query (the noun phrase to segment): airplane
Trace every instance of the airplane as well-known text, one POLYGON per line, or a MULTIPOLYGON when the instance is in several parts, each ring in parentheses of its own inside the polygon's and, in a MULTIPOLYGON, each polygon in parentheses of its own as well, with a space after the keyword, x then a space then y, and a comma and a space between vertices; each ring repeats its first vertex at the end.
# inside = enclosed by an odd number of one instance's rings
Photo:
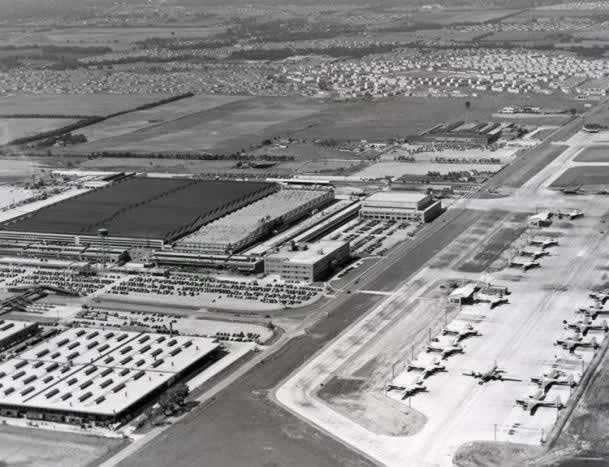
POLYGON ((596 300, 602 304, 603 304, 609 300, 609 293, 605 292, 590 292, 589 297, 596 300))
POLYGON ((421 371, 424 379, 427 378, 437 372, 446 371, 446 366, 438 359, 434 359, 433 361, 427 364, 423 363, 411 362, 408 366, 406 371, 421 371))
POLYGON ((528 399, 517 399, 516 402, 518 405, 522 406, 524 410, 530 412, 531 416, 533 416, 538 408, 543 407, 552 407, 556 408, 560 410, 566 406, 561 401, 559 396, 553 401, 545 400, 545 393, 540 389, 536 394, 528 396, 528 399))
POLYGON ((593 320, 597 318, 599 314, 609 314, 609 310, 605 310, 600 306, 596 305, 592 305, 587 308, 580 308, 575 312, 578 314, 584 314, 584 316, 592 319, 593 320))
POLYGON ((456 339, 452 342, 448 344, 440 344, 436 338, 434 341, 427 346, 426 350, 429 354, 429 352, 439 352, 441 355, 441 359, 444 360, 450 356, 457 353, 464 353, 464 347, 458 343, 456 339))
POLYGON ((609 189, 605 187, 602 187, 597 193, 597 194, 602 195, 609 195, 609 189))
POLYGON ((561 346, 566 350, 567 350, 571 353, 573 353, 577 347, 590 348, 596 349, 600 347, 599 343, 598 343, 594 337, 589 341, 584 341, 582 336, 577 332, 572 336, 568 337, 564 339, 560 339, 556 340, 555 345, 561 346))
POLYGON ((534 261, 527 258, 521 258, 515 258, 510 262, 510 266, 513 267, 518 267, 522 268, 523 271, 540 266, 540 264, 539 263, 534 261))
POLYGON ((420 376, 415 382, 408 384, 404 386, 391 384, 387 386, 387 390, 390 391, 392 390, 403 391, 402 398, 403 400, 414 395, 419 392, 426 392, 427 388, 424 383, 424 378, 420 376))
POLYGON ((464 327, 466 328, 460 330, 447 327, 442 330, 442 335, 452 335, 456 336, 455 342, 457 343, 468 338, 468 337, 481 336, 482 334, 469 323, 464 327))
POLYGON ((542 249, 544 248, 539 249, 535 249, 526 247, 518 253, 522 256, 527 256, 532 257, 533 260, 536 260, 544 256, 549 255, 549 251, 542 249))
POLYGON ((553 369, 546 373, 545 373, 540 377, 532 377, 531 381, 539 386, 541 390, 544 394, 549 390, 551 386, 556 385, 568 386, 572 388, 577 385, 573 376, 556 369, 553 369))
POLYGON ((557 246, 559 241, 553 238, 540 237, 536 237, 529 240, 529 244, 535 245, 539 245, 544 249, 551 246, 557 246))
POLYGON ((502 375, 507 371, 498 368, 496 361, 491 368, 485 372, 474 371, 464 372, 463 375, 473 377, 479 380, 478 384, 481 385, 488 382, 493 381, 522 381, 518 379, 507 378, 502 375))
POLYGON ((584 319, 580 321, 570 323, 566 321, 563 321, 567 328, 575 330, 579 334, 585 337, 589 330, 600 331, 609 332, 609 326, 606 320, 604 320, 600 323, 594 323, 590 317, 584 317, 584 319))
POLYGON ((578 185, 578 186, 571 187, 567 187, 560 190, 563 194, 573 195, 577 195, 585 193, 582 189, 582 185, 578 185))

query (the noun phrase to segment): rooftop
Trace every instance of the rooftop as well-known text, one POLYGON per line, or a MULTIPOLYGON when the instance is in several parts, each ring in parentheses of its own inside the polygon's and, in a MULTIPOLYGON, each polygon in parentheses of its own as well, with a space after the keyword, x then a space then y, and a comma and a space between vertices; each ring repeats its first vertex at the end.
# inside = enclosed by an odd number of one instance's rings
POLYGON ((269 255, 270 258, 282 258, 294 263, 298 263, 313 264, 323 258, 330 253, 344 246, 348 242, 341 241, 321 240, 314 243, 305 244, 307 249, 300 249, 296 251, 284 250, 269 255))
POLYGON ((372 194, 366 201, 394 202, 418 203, 428 197, 427 193, 420 192, 395 191, 383 191, 372 194))
POLYGON ((37 326, 37 324, 32 322, 19 321, 7 320, 0 320, 0 343, 25 329, 37 326))
POLYGON ((216 349, 218 345, 211 339, 205 338, 85 328, 74 328, 65 331, 9 360, 0 364, 0 404, 30 408, 58 410, 69 412, 110 416, 121 413, 163 384, 168 382, 178 374, 216 349))

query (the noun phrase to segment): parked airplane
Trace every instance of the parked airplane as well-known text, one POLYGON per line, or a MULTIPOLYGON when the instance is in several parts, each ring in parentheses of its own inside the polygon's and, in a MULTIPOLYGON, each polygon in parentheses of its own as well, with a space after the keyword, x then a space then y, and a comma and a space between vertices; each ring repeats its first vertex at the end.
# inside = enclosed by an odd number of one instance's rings
POLYGON ((563 194, 574 195, 584 194, 584 192, 581 185, 577 186, 571 187, 567 187, 560 190, 563 194))
POLYGON ((468 337, 481 336, 482 334, 469 323, 462 329, 456 329, 447 327, 442 330, 442 335, 451 335, 456 336, 455 342, 459 342, 468 338, 468 337))
POLYGON ((574 380, 573 375, 569 375, 557 369, 553 369, 546 373, 545 373, 540 377, 535 377, 531 378, 531 381, 539 386, 541 390, 545 395, 552 385, 560 385, 565 386, 574 387, 578 384, 574 380))
POLYGON ((395 390, 403 392, 402 399, 405 399, 414 395, 419 392, 424 392, 428 389, 424 383, 424 378, 420 377, 414 382, 403 386, 391 384, 387 386, 387 391, 395 390))
POLYGON ((564 339, 558 339, 554 344, 561 346, 566 350, 567 350, 571 353, 573 353, 577 347, 598 349, 600 346, 599 344, 593 336, 590 341, 584 341, 582 336, 577 332, 572 336, 568 337, 564 339))
POLYGON ((589 297, 594 299, 598 301, 603 304, 608 300, 609 300, 609 293, 603 292, 590 292, 589 297))
POLYGON ((488 370, 484 372, 476 371, 463 372, 463 375, 473 377, 479 380, 478 384, 482 385, 483 384, 492 381, 520 381, 522 380, 511 378, 507 378, 504 376, 505 370, 499 369, 496 362, 495 362, 493 366, 488 370))
POLYGON ((596 305, 591 305, 587 308, 580 308, 575 312, 578 314, 582 314, 586 317, 593 319, 593 320, 597 318, 599 314, 609 314, 609 310, 604 310, 601 304, 594 304, 596 305))
POLYGON ((557 246, 559 241, 553 238, 540 237, 536 237, 529 240, 529 244, 534 245, 539 245, 543 248, 546 248, 552 246, 557 246))
POLYGON ((427 345, 426 352, 439 352, 441 355, 441 359, 444 360, 450 356, 456 353, 464 353, 464 347, 457 342, 456 339, 452 342, 447 344, 443 344, 439 343, 437 339, 431 343, 427 345))
POLYGON ((609 326, 606 320, 601 321, 603 322, 595 323, 589 316, 585 316, 582 320, 575 322, 567 322, 565 319, 564 323, 567 327, 567 328, 575 330, 579 334, 583 336, 587 335, 588 331, 600 331, 609 332, 609 326))
POLYGON ((407 371, 418 371, 422 372, 423 378, 427 378, 437 372, 443 371, 447 370, 445 366, 439 359, 435 359, 429 363, 413 362, 410 363, 407 368, 407 371))
POLYGON ((517 399, 516 402, 517 404, 522 406, 524 410, 530 412, 531 416, 533 416, 538 408, 543 407, 553 407, 559 410, 564 409, 564 405, 558 396, 554 401, 545 400, 545 394, 540 389, 535 395, 531 395, 526 399, 517 399))

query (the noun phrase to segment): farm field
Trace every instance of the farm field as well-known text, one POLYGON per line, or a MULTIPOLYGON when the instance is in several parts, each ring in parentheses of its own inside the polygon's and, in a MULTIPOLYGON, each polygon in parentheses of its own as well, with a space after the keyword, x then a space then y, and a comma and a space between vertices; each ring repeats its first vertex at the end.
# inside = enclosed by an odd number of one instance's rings
POLYGON ((20 428, 3 425, 0 434, 0 445, 3 449, 0 458, 2 466, 26 466, 43 465, 49 467, 63 467, 68 465, 72 467, 87 467, 97 460, 106 456, 126 443, 122 440, 113 440, 88 436, 78 435, 62 432, 20 428))
POLYGON ((0 145, 7 144, 16 139, 35 135, 39 133, 54 130, 74 123, 77 120, 65 119, 25 118, 11 119, 4 119, 0 118, 0 145))
POLYGON ((0 113, 4 115, 25 114, 57 115, 68 116, 72 115, 103 116, 122 111, 170 97, 164 94, 148 95, 97 94, 89 95, 27 95, 18 94, 14 95, 0 96, 0 113))
POLYGON ((199 26, 187 27, 182 26, 178 27, 116 27, 60 28, 41 31, 24 31, 11 28, 0 28, 0 38, 3 42, 19 46, 35 44, 42 45, 92 47, 106 46, 118 51, 131 48, 134 42, 152 38, 167 38, 171 37, 186 38, 204 38, 223 31, 223 28, 199 26))
POLYGON ((101 141, 81 145, 74 148, 75 152, 110 150, 121 150, 137 152, 192 151, 237 152, 265 138, 282 133, 282 128, 300 127, 300 120, 319 112, 326 105, 319 101, 296 98, 271 98, 261 97, 235 101, 206 110, 191 113, 162 124, 149 126, 130 133, 101 141))
POLYGON ((175 119, 183 117, 189 114, 208 110, 226 104, 245 99, 247 98, 243 96, 198 95, 149 109, 137 111, 115 117, 84 128, 80 132, 86 136, 89 142, 133 132, 146 127, 163 124, 175 119))
POLYGON ((580 154, 578 154, 573 161, 578 162, 592 162, 590 163, 599 162, 609 162, 609 147, 595 146, 584 149, 580 154))
POLYGON ((0 182, 14 181, 18 179, 32 175, 42 164, 41 162, 27 160, 24 158, 4 158, 0 160, 0 182))

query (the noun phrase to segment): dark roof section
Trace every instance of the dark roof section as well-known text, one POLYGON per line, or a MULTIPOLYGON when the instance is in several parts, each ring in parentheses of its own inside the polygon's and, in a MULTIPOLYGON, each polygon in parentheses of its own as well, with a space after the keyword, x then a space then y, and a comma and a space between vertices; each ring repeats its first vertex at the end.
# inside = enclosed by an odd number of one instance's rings
POLYGON ((217 180, 198 180, 179 178, 142 178, 126 179, 81 195, 58 202, 16 220, 0 224, 0 229, 13 231, 83 235, 96 235, 99 228, 107 228, 111 237, 128 237, 173 240, 212 220, 227 213, 225 209, 233 204, 236 209, 245 198, 253 197, 252 202, 275 191, 275 185, 265 182, 248 182, 217 180))

